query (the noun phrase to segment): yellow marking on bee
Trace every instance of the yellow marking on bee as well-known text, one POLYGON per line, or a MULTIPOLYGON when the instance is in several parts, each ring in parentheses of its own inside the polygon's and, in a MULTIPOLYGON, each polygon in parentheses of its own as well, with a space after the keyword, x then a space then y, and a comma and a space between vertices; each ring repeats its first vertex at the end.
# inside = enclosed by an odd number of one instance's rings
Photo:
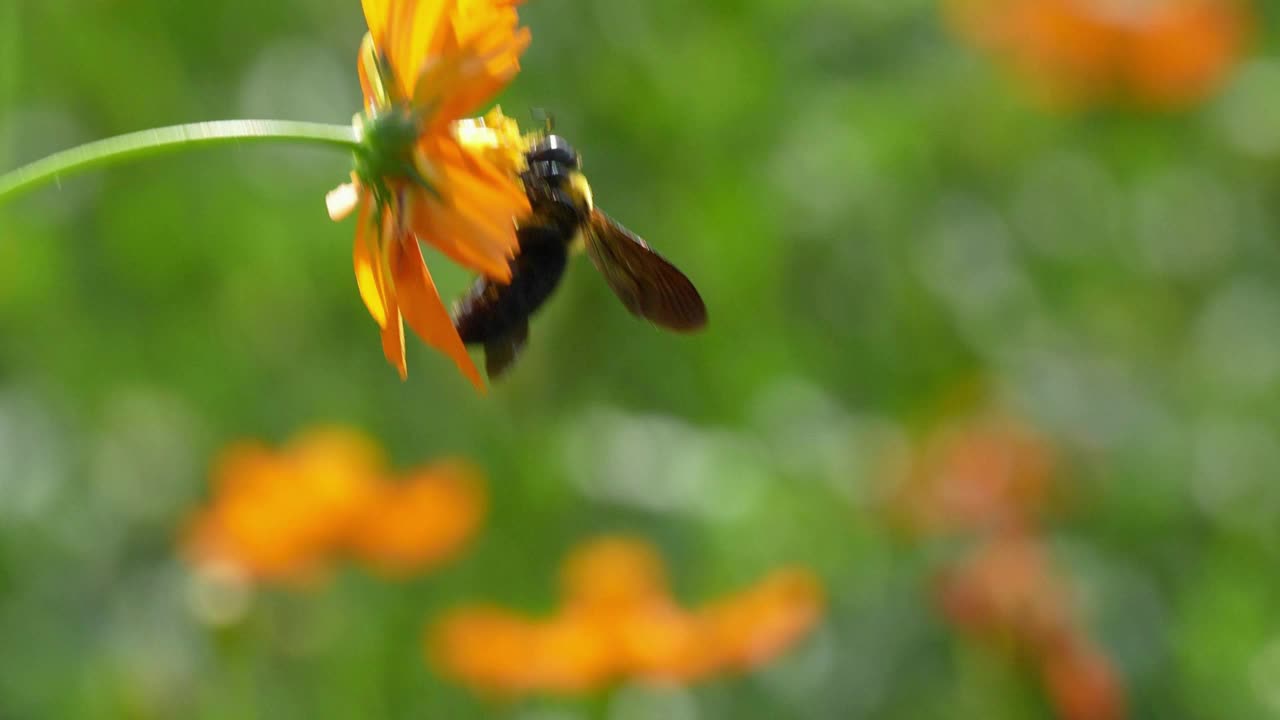
POLYGON ((571 177, 569 183, 570 187, 576 193, 576 197, 580 199, 584 204, 588 215, 594 208, 592 191, 584 174, 580 172, 575 172, 571 177))
POLYGON ((585 232, 583 228, 578 228, 568 246, 568 253, 572 256, 579 254, 585 250, 585 232))

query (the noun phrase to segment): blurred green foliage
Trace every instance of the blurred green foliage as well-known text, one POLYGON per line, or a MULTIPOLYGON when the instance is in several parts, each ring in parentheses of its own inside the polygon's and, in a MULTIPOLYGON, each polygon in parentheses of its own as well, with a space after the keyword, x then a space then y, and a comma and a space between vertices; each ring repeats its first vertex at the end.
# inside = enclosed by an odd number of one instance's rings
MULTIPOLYGON (((879 510, 886 458, 935 426, 972 390, 1047 433, 1067 458, 1059 478, 1074 499, 1049 536, 1056 558, 1079 592, 1091 630, 1121 670, 1135 718, 1269 717, 1280 711, 1280 484, 1280 122, 1280 66, 1266 37, 1218 95, 1184 114, 1150 115, 1101 110, 1056 116, 1034 107, 984 57, 952 40, 929 0, 532 1, 522 13, 535 39, 502 106, 524 121, 545 107, 582 153, 599 203, 683 268, 709 301, 711 329, 695 338, 666 335, 630 317, 583 259, 533 325, 531 343, 512 377, 479 398, 446 360, 410 342, 408 383, 387 366, 351 275, 351 226, 326 219, 322 196, 349 171, 340 153, 255 146, 195 152, 73 178, 0 209, 0 718, 704 718, 1038 718, 1049 712, 1035 680, 1001 654, 954 636, 928 597, 931 553, 892 534, 879 510), (710 598, 788 562, 812 566, 828 584, 830 615, 817 633, 779 664, 752 675, 683 690, 631 687, 579 699, 490 704, 439 678, 422 659, 421 628, 439 610, 477 599, 542 611, 554 601, 556 567, 569 548, 596 533, 644 534, 662 547, 682 598, 710 598), (174 541, 220 447, 244 436, 279 442, 313 422, 348 423, 378 436, 401 467, 452 453, 472 457, 490 472, 494 509, 473 549, 444 570, 404 584, 387 584, 351 570, 317 593, 261 592, 243 623, 208 629, 190 612, 174 541)), ((0 0, 0 169, 87 140, 159 125, 235 116, 347 122, 359 105, 354 56, 365 25, 355 0, 225 0, 215 3, 0 0)), ((432 271, 450 296, 469 280, 437 259, 432 271)), ((1275 28, 1280 7, 1266 3, 1257 27, 1275 28)))

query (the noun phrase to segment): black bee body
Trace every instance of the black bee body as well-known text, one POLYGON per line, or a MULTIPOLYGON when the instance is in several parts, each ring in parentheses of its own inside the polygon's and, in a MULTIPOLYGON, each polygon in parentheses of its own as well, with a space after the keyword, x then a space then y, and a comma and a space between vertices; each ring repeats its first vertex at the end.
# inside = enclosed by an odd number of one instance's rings
POLYGON ((522 219, 517 230, 519 253, 511 262, 511 282, 505 285, 481 276, 457 306, 454 315, 455 326, 465 344, 484 344, 486 354, 486 372, 493 379, 508 367, 527 339, 529 318, 544 304, 558 286, 567 266, 571 248, 590 214, 590 200, 575 192, 573 178, 580 175, 580 160, 576 152, 559 136, 549 134, 526 153, 527 169, 521 176, 532 209, 529 217, 522 219))
POLYGON ((686 276, 650 248, 642 239, 622 227, 594 206, 590 187, 581 171, 581 158, 563 138, 549 134, 539 139, 526 153, 527 169, 521 177, 532 211, 517 223, 519 253, 511 262, 511 279, 507 285, 481 276, 455 307, 454 323, 464 343, 484 345, 487 375, 494 380, 510 367, 527 340, 529 318, 544 304, 562 280, 571 252, 583 247, 614 293, 632 313, 664 328, 680 332, 699 331, 706 323, 706 309, 697 291, 686 276))

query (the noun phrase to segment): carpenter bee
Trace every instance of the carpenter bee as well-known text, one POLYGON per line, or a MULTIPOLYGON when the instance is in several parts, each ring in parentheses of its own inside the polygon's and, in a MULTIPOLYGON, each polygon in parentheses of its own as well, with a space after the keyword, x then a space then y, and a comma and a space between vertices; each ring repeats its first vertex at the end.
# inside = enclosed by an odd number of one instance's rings
POLYGON ((571 255, 584 249, 615 295, 630 312, 668 330, 691 333, 704 327, 708 318, 702 298, 689 279, 639 238, 594 206, 591 190, 581 170, 581 156, 560 136, 548 133, 535 138, 526 153, 527 169, 520 175, 532 209, 528 216, 517 221, 519 252, 511 262, 511 281, 506 285, 481 276, 454 308, 453 321, 464 343, 484 345, 487 377, 495 380, 511 366, 527 341, 529 318, 543 305, 559 284, 571 255))

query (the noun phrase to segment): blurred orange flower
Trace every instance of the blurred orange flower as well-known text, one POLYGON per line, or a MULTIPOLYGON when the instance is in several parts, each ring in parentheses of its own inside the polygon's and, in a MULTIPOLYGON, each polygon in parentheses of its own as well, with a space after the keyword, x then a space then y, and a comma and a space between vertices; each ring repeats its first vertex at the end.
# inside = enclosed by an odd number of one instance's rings
POLYGON ((1255 18, 1245 0, 946 0, 952 27, 964 38, 1002 58, 1053 105, 1070 105, 1123 99, 1158 108, 1176 108, 1193 104, 1214 91, 1242 55, 1255 18))
POLYGON ((256 443, 240 443, 226 450, 213 471, 214 502, 194 516, 185 542, 188 556, 197 566, 233 566, 253 579, 299 581, 313 580, 325 565, 330 549, 346 535, 349 525, 374 492, 382 460, 376 446, 359 434, 340 430, 323 430, 306 433, 278 453, 256 443))
POLYGON ((478 690, 512 694, 536 692, 583 692, 626 678, 672 682, 692 682, 720 672, 758 667, 785 651, 817 623, 824 603, 819 583, 810 573, 798 569, 779 571, 754 587, 701 609, 685 610, 671 598, 661 562, 649 544, 626 538, 605 538, 580 548, 565 562, 561 608, 551 617, 542 621, 492 607, 463 608, 443 618, 430 633, 428 646, 431 657, 454 677, 478 690))
POLYGON ((1053 573, 1044 549, 1036 539, 1022 533, 1008 533, 986 540, 970 555, 942 573, 938 587, 940 604, 947 617, 956 625, 976 634, 1003 638, 1016 642, 1022 650, 1032 655, 1052 646, 1064 635, 1074 631, 1066 602, 1066 589, 1053 573))
POLYGON ((345 550, 379 570, 399 574, 421 569, 456 553, 476 529, 484 513, 484 494, 479 471, 456 461, 413 472, 405 483, 388 481, 382 453, 369 438, 350 430, 326 429, 304 433, 278 452, 256 443, 239 443, 225 451, 213 470, 213 499, 190 519, 182 547, 187 558, 198 569, 234 573, 252 580, 303 583, 319 579, 333 559, 345 550))
POLYGON ((704 613, 716 640, 714 644, 722 648, 722 660, 731 667, 746 669, 760 665, 781 653, 817 623, 823 604, 821 587, 810 573, 798 570, 780 570, 767 577, 756 586, 738 595, 708 607, 704 613))
POLYGON ((1047 501, 1055 460, 1052 448, 1032 430, 1014 420, 997 416, 951 425, 927 440, 909 464, 905 477, 897 484, 894 500, 902 520, 913 533, 924 535, 950 534, 1001 528, 1033 522, 1047 501))
POLYGON ((463 461, 447 461, 418 470, 401 482, 380 484, 350 525, 347 543, 355 557, 387 574, 400 575, 415 572, 454 555, 475 534, 486 512, 486 495, 479 470, 463 461))
POLYGON ((973 637, 1005 649, 1038 670, 1047 695, 1062 718, 1069 720, 1124 718, 1125 695, 1117 674, 1104 654, 1092 644, 1071 602, 1069 582, 1058 573, 1041 538, 1041 523, 1046 512, 1057 464, 1056 452, 1047 439, 1016 419, 994 413, 965 417, 931 436, 911 459, 890 496, 904 529, 916 539, 941 539, 961 543, 964 550, 936 571, 934 589, 937 605, 952 625, 973 637))
POLYGON ((938 588, 940 605, 950 621, 963 629, 1007 647, 1039 667, 1047 693, 1060 717, 1066 720, 1110 720, 1126 716, 1124 694, 1118 677, 1108 658, 1094 646, 1078 623, 1070 606, 1067 586, 1055 573, 1041 543, 1032 536, 1014 532, 988 539, 967 559, 941 574, 938 588))
POLYGON ((475 146, 475 133, 459 133, 462 117, 496 95, 519 71, 519 58, 531 39, 527 28, 518 28, 517 0, 362 0, 369 31, 363 43, 358 66, 366 113, 356 118, 365 144, 351 182, 331 192, 326 199, 331 217, 338 221, 355 210, 357 217, 354 257, 356 281, 367 309, 381 329, 383 349, 388 361, 406 378, 403 321, 428 344, 452 358, 464 374, 481 390, 483 384, 453 325, 423 259, 419 239, 430 243, 461 265, 504 281, 510 278, 509 260, 516 252, 515 218, 529 212, 528 201, 512 166, 519 162, 519 148, 509 147, 505 162, 494 162, 492 145, 475 146))
POLYGON ((1073 636, 1064 639, 1065 643, 1045 654, 1041 663, 1041 671, 1049 697, 1063 720, 1118 720, 1127 716, 1125 697, 1116 672, 1107 656, 1085 640, 1073 636))
POLYGON ((601 674, 612 677, 637 676, 654 679, 691 680, 712 670, 716 660, 699 638, 705 629, 698 618, 678 607, 670 595, 663 563, 649 544, 630 538, 615 537, 595 540, 577 551, 566 561, 562 573, 562 611, 558 620, 584 629, 608 647, 607 662, 601 674))

